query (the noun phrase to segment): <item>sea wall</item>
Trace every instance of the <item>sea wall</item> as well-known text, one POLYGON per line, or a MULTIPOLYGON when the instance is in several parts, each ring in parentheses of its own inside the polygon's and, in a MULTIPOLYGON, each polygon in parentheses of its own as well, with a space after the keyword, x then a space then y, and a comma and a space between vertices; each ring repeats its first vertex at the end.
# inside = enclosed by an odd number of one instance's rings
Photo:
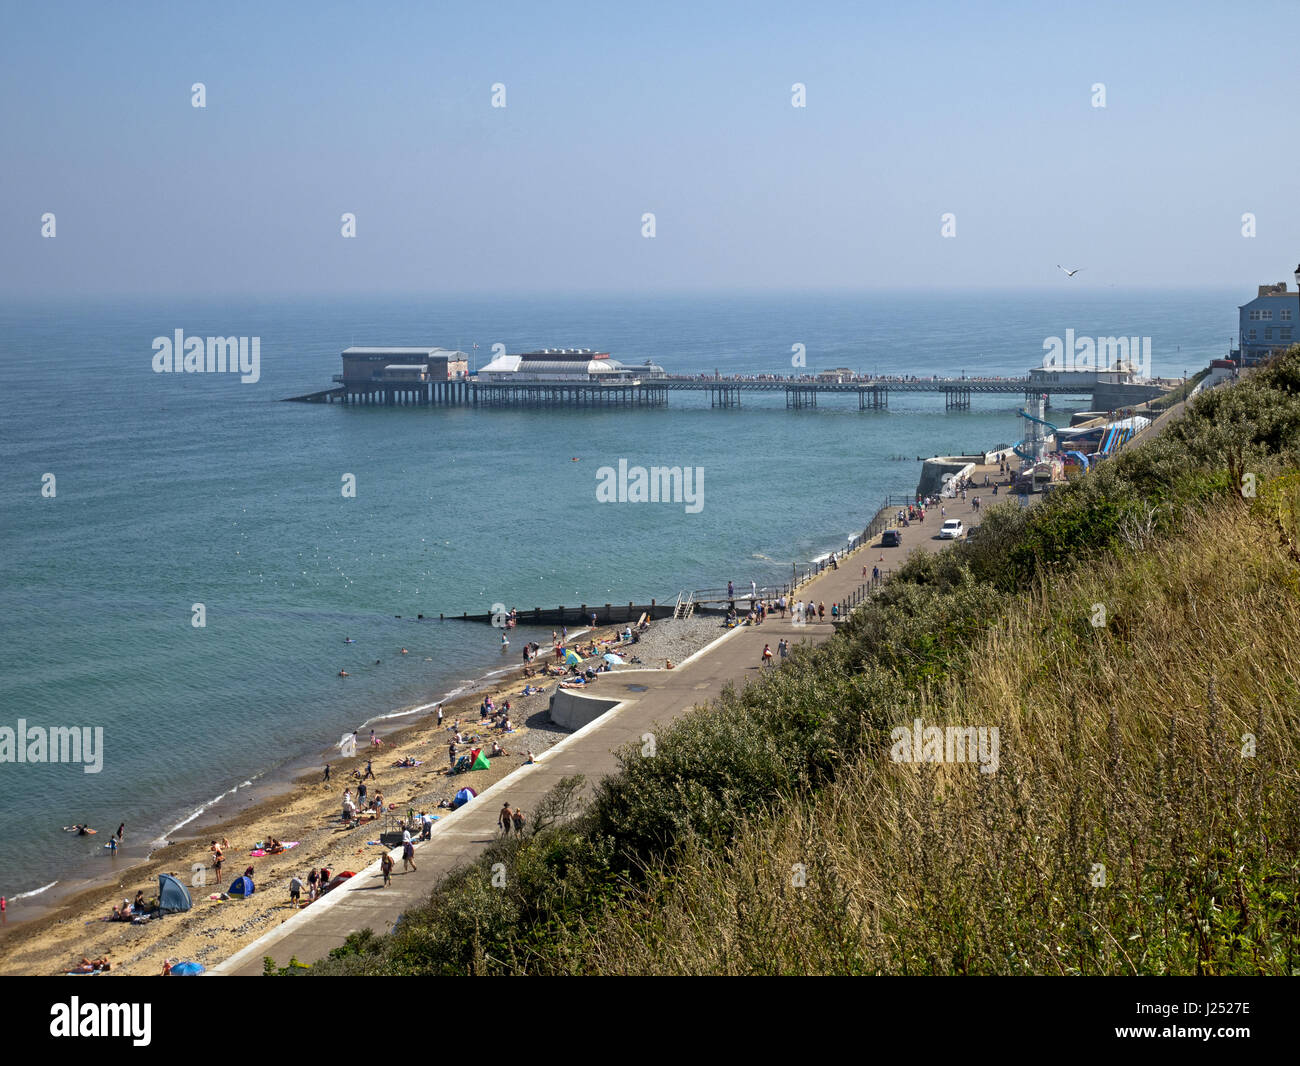
POLYGON ((926 496, 938 493, 942 490, 946 475, 960 476, 975 465, 986 461, 985 455, 945 456, 936 457, 925 460, 917 490, 917 495, 926 496))

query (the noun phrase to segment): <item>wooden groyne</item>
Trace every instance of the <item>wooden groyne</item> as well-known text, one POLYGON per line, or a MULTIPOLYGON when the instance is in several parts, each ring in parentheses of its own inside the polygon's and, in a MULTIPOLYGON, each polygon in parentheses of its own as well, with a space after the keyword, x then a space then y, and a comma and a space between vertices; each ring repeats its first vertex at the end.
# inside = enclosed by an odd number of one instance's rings
MULTIPOLYGON (((516 609, 516 621, 518 625, 550 626, 569 625, 590 625, 594 613, 598 625, 634 623, 644 614, 651 620, 672 617, 676 604, 670 603, 659 604, 655 599, 648 604, 616 604, 566 606, 562 605, 552 608, 533 607, 527 610, 516 609)), ((501 620, 501 612, 453 615, 438 614, 439 620, 454 620, 492 624, 501 620)))

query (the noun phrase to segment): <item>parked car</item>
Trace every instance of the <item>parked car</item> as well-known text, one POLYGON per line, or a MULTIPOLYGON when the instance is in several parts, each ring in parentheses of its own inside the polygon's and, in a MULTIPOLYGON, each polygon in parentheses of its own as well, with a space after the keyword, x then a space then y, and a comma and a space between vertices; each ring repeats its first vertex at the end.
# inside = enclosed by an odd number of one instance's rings
POLYGON ((888 529, 883 532, 881 539, 881 547, 897 547, 901 545, 902 538, 900 530, 892 529, 888 529))
POLYGON ((965 531, 961 519, 948 519, 943 524, 939 532, 939 539, 961 539, 965 531))

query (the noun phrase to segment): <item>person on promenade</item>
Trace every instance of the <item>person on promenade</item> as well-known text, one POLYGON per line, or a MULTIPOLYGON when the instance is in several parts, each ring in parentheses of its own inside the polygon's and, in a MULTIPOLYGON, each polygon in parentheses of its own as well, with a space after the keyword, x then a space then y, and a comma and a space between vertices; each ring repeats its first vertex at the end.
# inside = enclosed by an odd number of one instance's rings
POLYGON ((417 868, 414 861, 414 846, 409 836, 409 831, 403 843, 403 854, 404 872, 416 870, 417 868))
POLYGON ((520 808, 515 808, 512 814, 512 820, 515 831, 516 837, 522 837, 526 819, 524 814, 520 808))
POLYGON ((772 665, 773 654, 769 645, 765 644, 762 652, 761 663, 762 667, 766 668, 772 665))
POLYGON ((394 862, 390 854, 385 852, 381 859, 380 865, 383 878, 383 887, 391 887, 391 874, 394 866, 394 862))
POLYGON ((819 602, 817 608, 818 622, 824 622, 825 606, 824 602, 819 602))
POLYGON ((778 646, 778 650, 780 657, 783 661, 787 658, 789 647, 787 640, 783 637, 779 642, 778 646))
POLYGON ((504 836, 509 836, 513 826, 513 813, 508 803, 509 802, 505 802, 499 813, 498 820, 498 824, 502 830, 504 836))

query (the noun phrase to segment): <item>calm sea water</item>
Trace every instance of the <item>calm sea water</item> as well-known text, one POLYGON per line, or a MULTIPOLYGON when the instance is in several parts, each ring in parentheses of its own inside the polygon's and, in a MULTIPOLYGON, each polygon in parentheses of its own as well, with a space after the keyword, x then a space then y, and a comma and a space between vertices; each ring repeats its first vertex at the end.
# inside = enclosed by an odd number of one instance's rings
POLYGON ((415 615, 674 597, 683 588, 776 580, 860 530, 883 494, 914 492, 921 457, 1018 440, 1017 397, 976 398, 971 412, 944 413, 941 397, 892 395, 888 412, 859 412, 851 396, 808 411, 786 411, 781 393, 726 412, 709 409, 707 395, 672 394, 668 410, 601 412, 350 408, 279 403, 283 397, 327 387, 348 344, 478 345, 478 366, 498 341, 509 348, 593 346, 631 363, 654 359, 672 372, 789 373, 792 344, 805 344, 810 370, 841 366, 877 373, 1018 374, 1041 362, 1046 336, 1151 335, 1155 373, 1178 376, 1226 350, 1240 293, 1113 293, 771 294, 697 296, 75 303, 0 307, 0 566, 0 725, 102 726, 105 764, 97 775, 74 765, 0 765, 0 893, 12 898, 110 859, 95 841, 63 834, 58 827, 85 820, 106 834, 125 820, 129 843, 163 837, 202 805, 290 759, 323 750, 345 731, 436 698, 502 664, 498 633, 484 626, 415 620, 415 615), (262 379, 152 373, 152 339, 180 328, 188 334, 260 336, 262 379), (681 504, 598 504, 595 469, 624 457, 631 464, 703 467, 704 508, 689 515, 681 504), (343 474, 356 475, 356 499, 341 496, 343 474), (40 495, 44 474, 56 475, 56 497, 40 495), (206 627, 191 625, 193 604, 206 606, 206 627))

